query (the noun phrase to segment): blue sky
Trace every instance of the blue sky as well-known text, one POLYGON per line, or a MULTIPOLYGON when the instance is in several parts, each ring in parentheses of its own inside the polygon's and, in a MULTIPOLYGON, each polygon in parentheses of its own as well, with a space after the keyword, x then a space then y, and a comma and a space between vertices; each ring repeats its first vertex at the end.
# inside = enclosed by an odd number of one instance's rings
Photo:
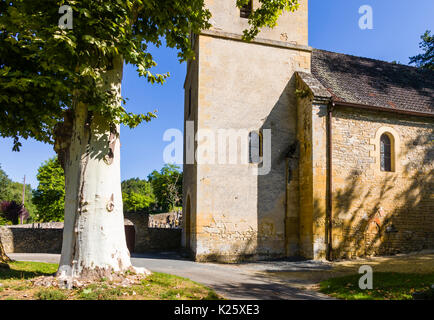
MULTIPOLYGON (((420 36, 428 29, 434 31, 434 0, 420 0, 412 2, 404 0, 309 0, 309 44, 316 48, 388 61, 397 61, 406 65, 410 57, 420 52, 419 48, 420 36), (359 8, 363 5, 369 5, 373 8, 374 30, 360 30, 358 23, 360 17, 359 8)), ((164 48, 153 48, 152 52, 159 65, 152 71, 159 72, 170 72, 171 76, 164 86, 153 86, 137 76, 134 67, 127 66, 124 73, 123 94, 129 100, 127 106, 129 111, 136 112, 158 111, 158 118, 133 130, 123 128, 121 132, 122 145, 121 154, 122 179, 134 177, 145 178, 150 172, 163 166, 163 151, 169 142, 163 142, 163 133, 170 128, 183 129, 183 85, 187 65, 178 63, 176 50, 164 48)), ((24 141, 21 153, 12 152, 12 139, 0 139, 0 164, 12 180, 21 181, 24 175, 33 188, 38 184, 36 179, 37 169, 42 162, 55 155, 51 146, 30 140, 24 141)))

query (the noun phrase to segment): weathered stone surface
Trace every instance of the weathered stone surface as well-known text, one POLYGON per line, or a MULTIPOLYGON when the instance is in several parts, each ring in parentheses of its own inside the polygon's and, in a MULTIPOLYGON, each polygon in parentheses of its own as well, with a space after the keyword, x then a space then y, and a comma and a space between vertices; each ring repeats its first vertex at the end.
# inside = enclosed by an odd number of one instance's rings
POLYGON ((182 211, 178 211, 180 212, 173 212, 157 214, 151 214, 149 217, 149 222, 148 224, 150 228, 182 228, 182 211))
MULTIPOLYGON (((206 4, 213 14, 212 29, 195 37, 196 60, 189 62, 185 84, 185 120, 194 122, 193 127, 185 126, 184 132, 207 130, 215 135, 220 129, 256 131, 271 129, 271 172, 261 177, 251 173, 258 165, 240 163, 244 153, 238 150, 238 164, 225 164, 211 151, 205 161, 191 163, 193 151, 200 156, 199 149, 205 145, 218 152, 221 141, 212 138, 185 140, 187 162, 184 166, 184 221, 183 246, 191 251, 196 260, 205 261, 214 260, 228 262, 250 259, 271 258, 300 255, 312 259, 324 259, 330 246, 335 258, 414 251, 434 247, 434 203, 433 192, 434 160, 432 104, 432 79, 427 72, 404 66, 363 58, 317 50, 311 52, 307 40, 307 0, 300 1, 301 9, 280 18, 277 28, 265 30, 251 43, 240 42, 242 31, 248 27, 248 21, 239 17, 239 11, 232 0, 207 0, 206 4), (390 134, 395 153, 392 159, 393 173, 380 170, 380 136, 385 133, 390 134), (329 150, 327 113, 333 109, 331 152, 329 150), (364 104, 348 109, 338 105, 345 102, 364 104), (395 111, 406 112, 408 116, 395 114, 395 111)), ((260 4, 254 0, 254 8, 260 4)))
POLYGON ((12 226, 10 227, 0 227, 0 235, 4 248, 7 253, 60 253, 62 244, 63 229, 55 228, 31 228, 19 226, 12 226))
MULTIPOLYGON (((195 48, 197 59, 189 63, 185 85, 185 120, 194 121, 194 132, 205 129, 215 133, 220 129, 259 131, 265 129, 272 129, 272 170, 267 176, 252 175, 253 164, 223 165, 212 154, 209 162, 184 165, 184 216, 189 216, 184 222, 183 245, 192 251, 196 260, 232 261, 300 255, 311 259, 325 259, 328 247, 327 182, 330 174, 333 182, 332 197, 332 248, 335 257, 355 256, 404 252, 433 247, 434 228, 433 219, 433 119, 428 117, 399 116, 390 112, 364 111, 360 108, 345 109, 341 107, 334 110, 332 126, 332 151, 333 173, 328 172, 327 113, 333 99, 340 101, 333 92, 333 80, 322 82, 311 72, 311 53, 307 47, 307 1, 301 1, 302 7, 297 13, 282 16, 277 29, 268 29, 258 36, 258 40, 250 43, 240 42, 240 34, 247 26, 247 21, 241 18, 232 1, 206 1, 214 17, 212 29, 196 37, 195 48), (393 161, 394 172, 390 173, 380 171, 379 140, 381 134, 387 132, 394 136, 395 155, 393 161), (280 27, 286 28, 283 37, 280 27)), ((338 58, 334 59, 332 71, 336 73, 359 69, 364 72, 364 83, 357 92, 361 95, 373 93, 364 89, 370 86, 387 98, 388 88, 379 88, 374 79, 369 78, 369 68, 376 68, 381 62, 331 53, 326 56, 342 58, 344 65, 340 67, 338 58)), ((397 67, 387 63, 386 68, 395 70, 388 84, 400 88, 401 93, 411 88, 401 88, 405 77, 396 72, 397 67)), ((204 141, 186 141, 186 146, 197 151, 204 141)), ((351 73, 351 89, 357 89, 357 75, 351 73)), ((409 95, 394 94, 405 105, 409 95)), ((211 147, 218 151, 219 141, 211 141, 211 147)), ((416 81, 415 73, 408 67, 398 67, 411 73, 416 81)), ((371 74, 388 78, 376 69, 371 74)), ((368 96, 362 101, 371 101, 376 96, 368 96)), ((344 89, 346 83, 336 79, 344 89)), ((326 54, 317 50, 313 54, 326 54)))
POLYGON ((434 184, 434 119, 376 112, 371 112, 346 108, 339 108, 334 112, 333 127, 333 203, 333 232, 334 238, 333 245, 336 257, 348 257, 364 255, 379 255, 422 250, 434 247, 434 200, 433 196, 434 184), (379 155, 379 139, 382 132, 390 133, 394 139, 394 156, 396 164, 393 172, 384 172, 380 170, 379 155))
MULTIPOLYGON (((42 224, 35 224, 0 227, 0 236, 6 253, 60 253, 62 244, 63 232, 63 223, 44 223, 42 224)), ((173 250, 180 250, 182 229, 149 228, 148 224, 149 214, 135 213, 125 213, 125 225, 134 225, 135 231, 135 246, 134 253, 142 253, 150 251, 173 250)))
MULTIPOLYGON (((434 200, 433 196, 434 172, 434 120, 429 117, 419 117, 353 108, 337 107, 333 110, 332 131, 332 191, 333 209, 332 249, 334 258, 344 258, 371 255, 380 255, 416 251, 434 247, 434 200), (380 167, 380 136, 385 133, 392 138, 392 172, 383 172, 380 167)), ((326 124, 327 104, 316 104, 312 89, 309 94, 299 98, 298 103, 299 114, 300 168, 300 254, 310 258, 322 258, 326 250, 326 232, 327 162, 326 124)), ((306 89, 308 82, 300 77, 297 88, 302 91, 306 89)))
MULTIPOLYGON (((239 41, 239 36, 248 25, 246 19, 241 19, 233 1, 205 1, 213 15, 213 32, 201 33, 196 39, 196 60, 189 63, 185 87, 185 119, 193 121, 195 131, 207 129, 217 134, 219 129, 255 131, 271 129, 272 139, 271 172, 263 177, 253 174, 259 165, 241 163, 248 156, 239 149, 237 164, 222 164, 217 157, 211 163, 189 164, 184 165, 184 217, 189 216, 190 225, 184 227, 183 245, 191 250, 197 260, 236 261, 242 259, 253 259, 295 255, 299 239, 292 234, 298 227, 298 183, 297 154, 287 157, 290 146, 296 143, 295 71, 310 71, 310 50, 307 46, 307 1, 302 1, 300 9, 294 13, 286 13, 279 21, 277 28, 264 31, 258 36, 260 40, 247 43, 239 41), (291 179, 286 179, 287 167, 291 165, 291 179), (189 102, 190 87, 192 100, 191 113, 189 102)), ((194 141, 195 147, 202 142, 194 141)), ((254 7, 260 3, 254 0, 254 7)))
MULTIPOLYGON (((308 46, 308 31, 307 26, 308 4, 308 0, 301 0, 299 10, 293 13, 286 12, 279 18, 275 29, 267 28, 263 28, 262 32, 258 35, 258 38, 287 43, 308 46)), ((205 5, 212 13, 211 21, 212 26, 211 30, 220 31, 235 34, 242 35, 244 30, 249 29, 248 19, 240 18, 240 11, 236 6, 235 0, 205 0, 205 5)), ((260 5, 259 0, 253 0, 253 7, 257 9, 260 5)))

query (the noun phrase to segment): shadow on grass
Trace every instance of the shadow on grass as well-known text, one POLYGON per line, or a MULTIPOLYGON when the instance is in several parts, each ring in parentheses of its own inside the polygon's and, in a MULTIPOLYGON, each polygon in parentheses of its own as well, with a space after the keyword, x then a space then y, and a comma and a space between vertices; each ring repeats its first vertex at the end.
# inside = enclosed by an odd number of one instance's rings
POLYGON ((24 262, 17 261, 9 263, 10 269, 0 268, 0 280, 29 279, 41 276, 48 276, 52 275, 57 271, 58 265, 54 264, 50 264, 35 262, 24 262))
POLYGON ((203 285, 183 277, 176 276, 162 273, 155 272, 148 278, 146 283, 150 283, 151 289, 163 289, 159 296, 160 299, 165 300, 177 300, 181 299, 204 300, 224 300, 214 290, 203 285))
POLYGON ((320 287, 320 292, 327 294, 340 299, 353 300, 412 300, 412 293, 423 291, 429 289, 434 282, 434 273, 424 274, 398 273, 390 272, 375 272, 373 280, 373 290, 363 290, 359 288, 359 284, 360 274, 351 275, 329 279, 321 282, 320 287))
MULTIPOLYGON (((154 273, 137 284, 133 284, 126 286, 119 283, 115 283, 104 278, 100 281, 71 291, 53 288, 40 288, 36 293, 32 292, 32 287, 26 280, 37 277, 54 275, 58 268, 58 264, 51 264, 35 262, 12 262, 9 269, 0 269, 0 283, 11 290, 4 295, 0 295, 0 299, 4 298, 9 299, 23 299, 23 297, 40 300, 148 300, 216 300, 223 299, 213 290, 203 285, 181 277, 160 273, 154 273)), ((0 292, 5 291, 0 286, 0 292)))

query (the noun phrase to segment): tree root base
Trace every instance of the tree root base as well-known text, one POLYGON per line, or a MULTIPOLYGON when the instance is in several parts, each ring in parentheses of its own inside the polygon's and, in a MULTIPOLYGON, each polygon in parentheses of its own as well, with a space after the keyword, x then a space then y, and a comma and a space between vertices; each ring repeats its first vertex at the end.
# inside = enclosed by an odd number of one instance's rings
POLYGON ((127 287, 140 284, 142 280, 145 280, 152 273, 144 268, 138 268, 130 267, 127 271, 121 272, 114 272, 106 270, 102 271, 103 270, 87 270, 79 277, 70 277, 62 275, 44 276, 39 277, 32 280, 33 286, 51 288, 49 287, 64 289, 77 289, 86 287, 94 283, 107 282, 114 286, 127 287))
POLYGON ((10 268, 9 264, 1 262, 0 263, 0 268, 5 269, 10 269, 10 268))

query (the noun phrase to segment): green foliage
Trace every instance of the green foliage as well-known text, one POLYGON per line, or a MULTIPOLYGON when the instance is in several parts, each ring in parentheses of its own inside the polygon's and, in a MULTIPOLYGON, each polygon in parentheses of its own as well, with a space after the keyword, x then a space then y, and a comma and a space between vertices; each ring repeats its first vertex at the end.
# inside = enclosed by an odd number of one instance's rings
POLYGON ((64 211, 65 183, 64 172, 57 158, 52 158, 47 161, 39 168, 37 177, 39 184, 33 195, 33 202, 37 208, 38 216, 38 220, 42 222, 57 221, 63 221, 64 217, 64 211))
POLYGON ((29 213, 22 204, 20 204, 14 201, 4 201, 0 203, 0 215, 5 219, 13 224, 19 224, 22 219, 23 222, 27 221, 30 216, 29 213))
POLYGON ((133 192, 129 193, 123 193, 123 197, 124 211, 127 212, 136 212, 148 210, 150 206, 154 203, 155 203, 155 198, 150 196, 133 192))
POLYGON ((142 180, 137 178, 132 178, 122 182, 122 189, 124 209, 125 212, 131 212, 148 211, 150 206, 155 203, 155 197, 152 188, 151 183, 147 182, 146 180, 142 180))
POLYGON ((11 196, 8 194, 9 190, 9 188, 8 188, 11 182, 11 181, 3 170, 2 169, 0 164, 0 201, 5 200, 3 201, 10 200, 10 199, 11 196))
MULTIPOLYGON (((21 204, 22 200, 23 184, 18 182, 15 182, 9 179, 6 173, 2 170, 0 165, 0 202, 5 201, 11 202, 15 202, 21 204)), ((34 218, 36 214, 36 209, 32 201, 32 192, 31 185, 26 185, 25 194, 25 208, 29 213, 30 217, 27 222, 31 222, 34 218)), ((0 225, 5 224, 9 224, 8 220, 0 217, 0 225)))
POLYGON ((32 137, 40 141, 54 143, 53 132, 56 124, 63 121, 64 109, 73 109, 75 103, 85 103, 90 111, 102 114, 110 122, 121 122, 131 127, 136 127, 141 121, 148 121, 155 117, 155 113, 131 114, 116 99, 114 92, 103 90, 103 75, 112 68, 113 61, 120 57, 127 63, 135 65, 140 76, 144 77, 151 83, 164 83, 168 75, 151 74, 150 69, 157 65, 147 48, 150 43, 160 47, 164 37, 168 47, 180 49, 179 59, 184 60, 193 55, 190 46, 189 33, 208 27, 209 12, 203 8, 203 0, 156 1, 130 0, 125 1, 113 0, 97 1, 93 0, 73 1, 46 0, 34 1, 0 1, 0 87, 0 131, 2 136, 15 138, 15 151, 20 147, 19 137, 27 138, 32 137), (64 4, 71 5, 73 12, 73 30, 59 28, 59 7, 64 4))
POLYGON ((172 164, 166 164, 161 170, 160 172, 154 171, 148 176, 148 180, 152 185, 157 201, 158 205, 162 207, 165 210, 171 210, 177 206, 182 205, 182 184, 183 174, 178 170, 181 169, 177 166, 172 164))
MULTIPOLYGON (((12 181, 9 187, 9 189, 8 193, 10 194, 9 199, 6 200, 8 201, 13 201, 21 204, 22 200, 23 184, 19 182, 14 182, 12 181)), ((26 186, 25 193, 25 207, 29 213, 30 214, 30 218, 28 222, 32 221, 35 218, 36 214, 36 208, 32 200, 32 190, 31 185, 27 184, 26 186)))
POLYGON ((127 193, 135 193, 152 197, 153 195, 152 185, 148 181, 139 179, 140 178, 130 178, 132 179, 124 180, 121 185, 122 187, 122 192, 127 193))
MULTIPOLYGON (((250 29, 244 31, 244 40, 250 41, 256 37, 262 28, 267 27, 272 28, 276 26, 279 16, 285 11, 293 12, 298 9, 299 5, 299 0, 260 0, 261 6, 253 11, 249 19, 250 29)), ((243 6, 248 4, 250 0, 237 0, 237 5, 240 9, 243 6)))
MULTIPOLYGON (((205 8, 204 0, 175 0, 163 1, 129 0, 122 1, 116 0, 40 0, 36 1, 0 0, 0 136, 15 138, 14 150, 19 150, 21 145, 19 139, 32 137, 39 141, 54 143, 55 124, 62 123, 66 110, 72 110, 79 104, 84 104, 90 112, 102 114, 109 123, 120 122, 132 128, 144 121, 149 121, 156 116, 153 112, 134 114, 127 111, 113 91, 104 89, 104 74, 112 68, 114 61, 121 59, 135 66, 139 75, 146 78, 149 82, 163 84, 169 74, 152 74, 151 69, 157 65, 148 49, 150 44, 160 47, 164 38, 167 47, 179 49, 179 59, 183 61, 194 57, 190 36, 210 27, 209 20, 212 14, 205 8), (58 27, 60 5, 71 5, 73 12, 73 30, 58 27)), ((251 29, 245 32, 245 39, 249 40, 256 36, 262 27, 273 27, 282 10, 295 10, 298 5, 298 0, 260 0, 261 6, 255 10, 250 19, 251 29)), ((236 5, 241 6, 249 0, 238 0, 236 5)))
POLYGON ((414 64, 418 67, 431 70, 434 70, 434 35, 431 35, 431 31, 427 30, 421 37, 422 41, 421 40, 419 47, 425 52, 410 58, 410 64, 414 64))
POLYGON ((9 220, 4 217, 3 216, 0 212, 0 226, 11 225, 12 225, 12 221, 9 220))

